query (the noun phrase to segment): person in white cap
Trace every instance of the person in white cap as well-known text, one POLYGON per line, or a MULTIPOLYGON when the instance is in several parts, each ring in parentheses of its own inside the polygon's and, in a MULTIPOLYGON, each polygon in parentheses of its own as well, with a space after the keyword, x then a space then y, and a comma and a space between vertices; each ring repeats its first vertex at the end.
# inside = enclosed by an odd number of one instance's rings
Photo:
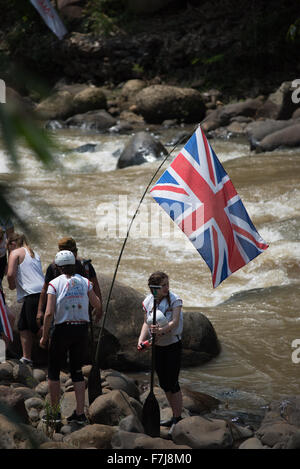
MULTIPOLYGON (((49 347, 48 370, 48 378, 51 408, 50 420, 60 423, 61 417, 59 410, 60 394, 60 372, 69 351, 69 363, 71 376, 74 386, 76 401, 76 409, 66 421, 84 424, 87 420, 84 413, 85 393, 85 384, 82 372, 82 366, 87 353, 88 341, 89 303, 96 309, 96 322, 101 318, 101 303, 99 298, 94 292, 92 283, 86 278, 75 273, 75 256, 71 251, 63 250, 56 253, 55 263, 61 271, 61 275, 52 280, 48 285, 46 310, 42 337, 40 341, 40 346, 46 349, 52 322, 54 326, 49 347)), ((49 421, 49 414, 42 420, 49 421)))

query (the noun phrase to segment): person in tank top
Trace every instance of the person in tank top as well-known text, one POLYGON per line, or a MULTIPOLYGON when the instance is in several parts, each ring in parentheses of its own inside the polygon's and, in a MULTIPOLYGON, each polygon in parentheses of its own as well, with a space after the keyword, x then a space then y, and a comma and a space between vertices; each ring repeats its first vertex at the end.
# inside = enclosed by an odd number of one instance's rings
POLYGON ((20 333, 20 338, 22 347, 23 355, 20 361, 25 364, 32 365, 31 357, 33 340, 33 335, 38 333, 39 329, 36 323, 36 318, 39 298, 44 282, 44 277, 40 258, 38 254, 32 250, 24 234, 14 233, 8 238, 8 249, 9 253, 7 275, 8 285, 11 290, 17 289, 17 301, 22 303, 22 307, 18 323, 18 329, 20 333))
POLYGON ((160 422, 162 426, 170 427, 169 435, 171 435, 176 424, 182 419, 181 415, 182 411, 182 394, 178 380, 180 371, 182 347, 181 337, 183 329, 182 301, 180 297, 169 290, 169 278, 164 272, 158 271, 150 275, 148 283, 151 293, 143 300, 144 320, 138 341, 138 347, 152 334, 156 334, 155 349, 155 368, 159 381, 160 386, 164 391, 173 413, 172 419, 160 422), (158 286, 157 297, 157 320, 155 325, 153 325, 153 317, 154 298, 151 286, 158 286))

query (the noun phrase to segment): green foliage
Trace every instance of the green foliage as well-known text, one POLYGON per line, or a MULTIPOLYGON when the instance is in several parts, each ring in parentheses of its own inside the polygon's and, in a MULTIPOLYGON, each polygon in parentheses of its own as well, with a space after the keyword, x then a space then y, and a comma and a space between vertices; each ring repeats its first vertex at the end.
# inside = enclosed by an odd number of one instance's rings
POLYGON ((138 64, 134 64, 132 67, 132 71, 133 71, 135 75, 139 76, 143 75, 144 71, 144 68, 140 65, 138 64))
POLYGON ((115 33, 120 31, 120 26, 124 13, 124 2, 119 0, 89 0, 86 7, 84 11, 85 17, 84 24, 83 26, 85 31, 92 32, 96 34, 102 34, 107 36, 115 33))
POLYGON ((224 61, 224 54, 220 53, 222 54, 217 54, 208 58, 206 58, 202 59, 202 63, 206 65, 212 64, 215 63, 224 61))
POLYGON ((287 41, 293 43, 299 43, 300 41, 300 18, 299 18, 292 24, 291 24, 288 30, 286 37, 287 41))
POLYGON ((56 418, 60 412, 61 408, 60 402, 56 405, 52 406, 48 401, 45 401, 45 406, 46 426, 46 433, 48 437, 52 438, 54 433, 55 433, 57 425, 53 420, 53 418, 56 419, 56 418))

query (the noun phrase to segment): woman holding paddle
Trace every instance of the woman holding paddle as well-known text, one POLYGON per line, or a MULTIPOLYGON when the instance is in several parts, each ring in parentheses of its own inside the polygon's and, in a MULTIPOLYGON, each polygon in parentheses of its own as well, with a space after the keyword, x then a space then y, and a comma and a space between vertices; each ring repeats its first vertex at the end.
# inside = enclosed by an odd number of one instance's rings
POLYGON ((181 336, 183 327, 182 300, 175 294, 169 290, 169 280, 167 274, 159 271, 153 273, 149 278, 148 283, 151 293, 147 296, 143 302, 144 316, 144 321, 138 341, 138 346, 147 339, 150 333, 155 336, 155 370, 158 376, 160 386, 165 393, 173 413, 173 417, 169 421, 161 422, 163 426, 172 426, 181 420, 182 404, 182 395, 178 379, 180 370, 181 358, 181 336), (155 302, 157 307, 157 321, 154 325, 152 316, 155 302))

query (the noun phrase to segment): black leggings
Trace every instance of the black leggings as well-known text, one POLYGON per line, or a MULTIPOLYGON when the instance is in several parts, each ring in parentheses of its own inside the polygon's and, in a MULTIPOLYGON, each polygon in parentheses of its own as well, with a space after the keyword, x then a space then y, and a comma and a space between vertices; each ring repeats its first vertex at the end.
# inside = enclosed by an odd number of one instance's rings
POLYGON ((180 370, 182 345, 181 341, 177 342, 167 346, 155 346, 155 367, 159 380, 160 387, 166 392, 176 393, 180 390, 180 386, 178 380, 180 370))
POLYGON ((71 377, 73 382, 78 382, 84 380, 81 369, 85 361, 87 355, 88 341, 88 324, 80 324, 72 325, 63 323, 61 324, 55 325, 51 338, 49 350, 48 373, 48 378, 54 381, 58 381, 59 379, 60 372, 66 360, 68 351, 69 351, 70 369, 71 377))

